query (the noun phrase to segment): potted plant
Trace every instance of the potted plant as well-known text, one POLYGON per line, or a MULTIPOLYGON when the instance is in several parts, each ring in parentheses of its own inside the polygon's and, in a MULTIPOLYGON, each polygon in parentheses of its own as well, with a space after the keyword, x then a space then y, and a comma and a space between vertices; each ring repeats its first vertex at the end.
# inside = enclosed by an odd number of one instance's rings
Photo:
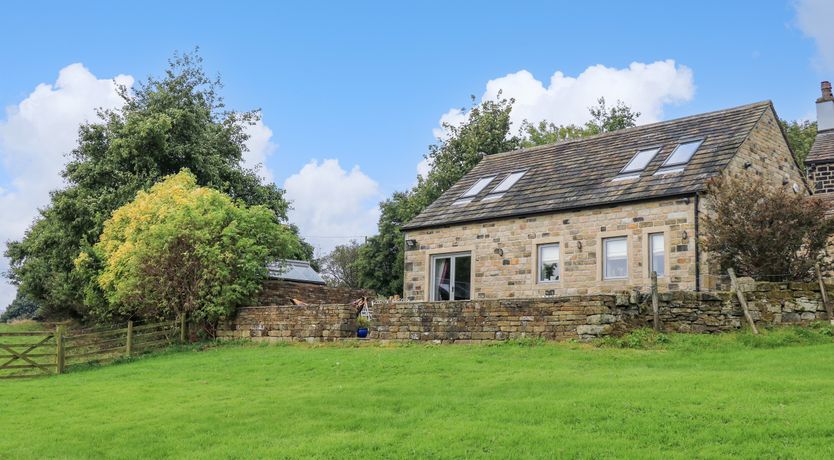
POLYGON ((362 338, 366 338, 369 332, 370 320, 366 317, 361 315, 356 319, 357 331, 357 337, 362 338))

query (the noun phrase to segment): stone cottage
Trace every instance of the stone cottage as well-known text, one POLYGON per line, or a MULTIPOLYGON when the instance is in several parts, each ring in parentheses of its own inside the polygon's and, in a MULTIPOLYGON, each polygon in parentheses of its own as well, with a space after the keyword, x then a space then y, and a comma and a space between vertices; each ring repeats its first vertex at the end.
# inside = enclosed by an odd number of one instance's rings
POLYGON ((700 290, 709 280, 710 265, 699 245, 699 221, 703 218, 707 180, 721 175, 762 176, 775 187, 788 187, 796 193, 812 193, 787 143, 772 103, 768 101, 622 130, 586 138, 487 156, 457 183, 404 227, 406 244, 404 287, 405 300, 418 301, 507 298, 532 298, 544 296, 607 293, 650 288, 650 272, 657 271, 660 290, 700 290))

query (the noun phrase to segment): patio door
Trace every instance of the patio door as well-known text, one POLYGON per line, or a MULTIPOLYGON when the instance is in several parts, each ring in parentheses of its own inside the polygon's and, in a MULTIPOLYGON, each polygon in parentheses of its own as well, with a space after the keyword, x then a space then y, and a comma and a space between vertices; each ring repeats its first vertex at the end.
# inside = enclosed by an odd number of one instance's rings
POLYGON ((431 261, 431 296, 430 300, 434 301, 453 300, 469 300, 471 295, 471 254, 467 252, 463 253, 445 254, 432 256, 431 261))

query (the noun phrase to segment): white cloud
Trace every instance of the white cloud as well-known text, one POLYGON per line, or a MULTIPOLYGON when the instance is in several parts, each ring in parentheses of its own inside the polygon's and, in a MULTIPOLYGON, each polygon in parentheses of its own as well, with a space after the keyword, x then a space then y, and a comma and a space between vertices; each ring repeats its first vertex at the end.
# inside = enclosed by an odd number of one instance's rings
POLYGON ((426 178, 431 169, 431 161, 427 158, 424 157, 416 166, 417 175, 426 178))
POLYGON ((357 165, 349 171, 344 170, 336 159, 327 159, 320 163, 314 160, 305 165, 300 171, 287 178, 284 183, 287 198, 292 201, 293 208, 289 214, 290 221, 298 225, 301 230, 301 234, 323 254, 328 252, 337 245, 346 243, 353 239, 362 240, 362 236, 374 234, 379 216, 378 201, 381 197, 378 183, 363 173, 357 165))
POLYGON ((448 133, 444 126, 445 125, 457 126, 463 124, 467 119, 467 112, 459 108, 453 108, 441 116, 439 122, 439 127, 433 129, 434 138, 443 139, 448 138, 448 133))
MULTIPOLYGON (((8 182, 0 186, 0 243, 20 238, 37 213, 37 208, 46 205, 49 200, 49 191, 62 186, 60 172, 66 162, 66 156, 76 144, 78 127, 81 123, 95 119, 97 108, 113 108, 121 105, 122 101, 116 91, 116 85, 133 86, 133 76, 119 75, 111 79, 99 79, 80 63, 75 63, 61 69, 54 84, 43 83, 36 86, 33 92, 17 105, 6 108, 5 119, 0 120, 0 160, 8 182)), ((0 284, 0 309, 4 308, 14 298, 15 288, 2 280, 0 284)), ((0 271, 8 270, 8 261, 4 257, 0 262, 0 271)))
POLYGON ((264 124, 262 120, 258 120, 254 125, 246 125, 244 129, 249 136, 246 145, 249 150, 243 153, 243 163, 246 168, 257 168, 259 175, 269 182, 274 180, 272 172, 266 166, 266 161, 277 149, 277 145, 271 141, 273 134, 271 129, 264 124))
MULTIPOLYGON (((609 104, 614 104, 619 99, 641 114, 639 123, 648 123, 662 119, 664 106, 692 100, 695 90, 692 71, 688 67, 676 64, 672 59, 648 64, 635 62, 622 69, 596 65, 589 67, 575 77, 567 76, 560 71, 555 72, 546 83, 537 79, 526 69, 487 82, 482 100, 495 100, 500 90, 503 98, 514 98, 516 102, 510 117, 516 130, 524 119, 533 122, 545 120, 558 124, 582 124, 590 118, 588 107, 596 105, 598 97, 604 97, 609 104)), ((458 109, 453 109, 441 116, 440 123, 446 121, 456 123, 465 120, 466 114, 458 109)), ((442 136, 444 131, 435 129, 434 136, 442 136)))
POLYGON ((796 22, 802 32, 807 36, 815 40, 817 48, 817 55, 816 59, 819 66, 826 71, 834 71, 834 26, 832 22, 834 18, 834 3, 830 0, 799 0, 794 3, 797 12, 796 22))

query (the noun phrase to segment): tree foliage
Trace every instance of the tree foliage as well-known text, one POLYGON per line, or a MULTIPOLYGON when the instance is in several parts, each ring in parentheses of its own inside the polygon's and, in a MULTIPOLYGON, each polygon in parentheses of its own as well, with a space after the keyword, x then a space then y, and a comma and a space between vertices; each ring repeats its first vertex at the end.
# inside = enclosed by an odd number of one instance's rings
POLYGON ((785 132, 789 144, 794 154, 797 161, 800 165, 804 165, 806 159, 815 140, 817 132, 817 123, 809 121, 793 121, 779 120, 785 132))
POLYGON ((467 120, 462 125, 442 124, 447 133, 446 138, 430 146, 426 157, 432 166, 426 177, 419 177, 417 185, 407 192, 398 192, 380 204, 381 212, 378 227, 379 233, 369 239, 361 249, 357 265, 360 271, 362 286, 388 296, 401 294, 403 286, 404 242, 401 230, 402 226, 417 215, 477 164, 486 155, 512 150, 520 146, 520 137, 510 135, 510 116, 513 100, 501 99, 476 104, 472 105, 467 120))
POLYGON ((731 267, 740 274, 760 279, 804 280, 814 277, 814 264, 819 263, 825 265, 826 246, 829 238, 834 232, 834 220, 825 216, 829 208, 828 203, 818 198, 804 196, 784 187, 778 188, 768 187, 762 178, 743 178, 727 177, 720 180, 714 180, 709 184, 706 216, 703 227, 702 240, 704 247, 720 266, 722 272, 731 267))
POLYGON ((530 123, 527 119, 523 121, 520 130, 521 144, 524 148, 582 138, 597 134, 636 126, 636 121, 640 114, 631 110, 627 105, 620 101, 613 107, 608 108, 604 98, 599 98, 596 106, 588 108, 592 118, 582 126, 572 124, 566 125, 559 125, 543 120, 537 123, 530 123))
POLYGON ((10 305, 9 304, 0 316, 0 322, 5 322, 14 320, 31 319, 35 317, 38 307, 37 303, 27 297, 17 296, 10 305))
POLYGON ((337 246, 328 254, 317 261, 321 271, 321 275, 330 286, 343 287, 357 289, 361 288, 361 278, 357 263, 361 246, 357 241, 351 241, 350 243, 337 246))
MULTIPOLYGON (((134 88, 120 88, 124 104, 121 108, 99 112, 99 120, 80 126, 78 142, 63 173, 67 187, 52 193, 50 203, 20 241, 9 243, 6 253, 11 262, 9 277, 18 287, 20 294, 38 302, 44 314, 84 316, 86 310, 81 293, 94 273, 78 270, 73 263, 80 252, 96 243, 105 222, 114 210, 132 200, 138 191, 145 190, 161 178, 189 167, 198 184, 214 188, 250 205, 262 205, 271 210, 276 222, 285 220, 288 205, 281 190, 273 184, 264 184, 256 172, 242 166, 242 155, 246 148, 246 126, 259 120, 259 112, 237 112, 227 110, 218 92, 222 87, 219 80, 209 78, 203 70, 200 57, 195 54, 175 55, 162 78, 151 77, 134 88)), ((299 244, 293 258, 308 259, 313 255, 311 246, 299 244)))
POLYGON ((378 224, 378 234, 370 239, 361 247, 356 265, 360 272, 362 287, 371 289, 388 296, 401 294, 403 287, 404 253, 404 241, 401 227, 415 217, 475 166, 486 155, 514 150, 522 146, 527 147, 582 137, 632 126, 640 115, 621 102, 613 107, 607 107, 603 98, 599 98, 597 106, 589 108, 591 120, 583 126, 560 126, 544 121, 537 124, 523 122, 519 135, 512 134, 510 116, 514 100, 500 98, 495 101, 485 101, 475 105, 474 99, 466 121, 460 125, 443 124, 447 137, 430 146, 426 158, 432 166, 425 178, 419 176, 417 185, 408 191, 396 193, 380 204, 381 214, 378 224))
POLYGON ((86 290, 93 316, 100 320, 107 320, 142 317, 169 317, 184 312, 196 319, 212 322, 233 312, 236 307, 246 303, 260 288, 268 263, 293 253, 297 242, 290 230, 277 222, 273 210, 265 206, 247 206, 214 189, 197 186, 196 176, 186 170, 163 180, 146 192, 140 190, 135 200, 116 210, 105 224, 100 240, 91 250, 80 254, 75 263, 81 271, 93 265, 102 267, 93 283, 86 290), (107 302, 95 301, 101 295, 107 302))

